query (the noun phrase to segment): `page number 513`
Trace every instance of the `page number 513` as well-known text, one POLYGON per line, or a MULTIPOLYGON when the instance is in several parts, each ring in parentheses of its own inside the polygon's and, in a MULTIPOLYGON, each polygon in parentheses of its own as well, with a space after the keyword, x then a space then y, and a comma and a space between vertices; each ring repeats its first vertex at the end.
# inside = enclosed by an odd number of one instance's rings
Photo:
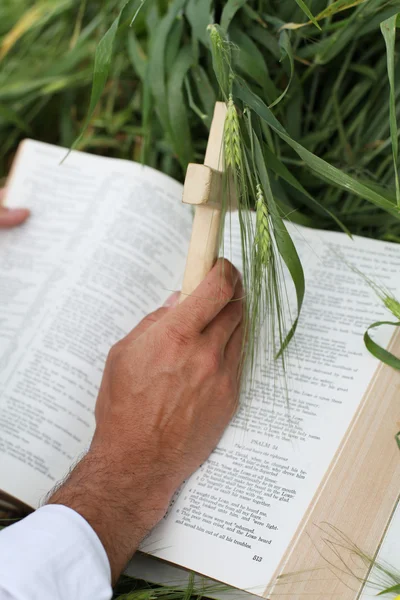
POLYGON ((263 557, 256 555, 253 556, 253 561, 260 562, 262 562, 263 558, 263 557))

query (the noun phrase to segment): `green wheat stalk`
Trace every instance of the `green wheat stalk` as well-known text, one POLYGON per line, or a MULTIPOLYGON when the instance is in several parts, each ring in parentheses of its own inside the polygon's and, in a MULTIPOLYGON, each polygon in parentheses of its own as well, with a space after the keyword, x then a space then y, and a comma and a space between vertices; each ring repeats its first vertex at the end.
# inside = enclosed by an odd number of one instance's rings
POLYGON ((260 350, 261 331, 267 332, 264 336, 263 363, 280 356, 284 379, 286 376, 286 367, 284 353, 292 335, 286 324, 288 305, 282 277, 283 272, 282 259, 275 236, 283 234, 280 227, 284 227, 267 181, 263 185, 256 156, 259 143, 256 130, 259 123, 257 117, 248 106, 243 106, 241 111, 236 104, 233 91, 236 76, 232 56, 232 45, 222 28, 213 25, 208 28, 210 37, 213 63, 222 96, 226 99, 227 111, 224 129, 223 149, 225 180, 222 204, 223 215, 220 236, 223 241, 225 223, 229 223, 230 197, 233 191, 238 203, 239 219, 241 227, 241 236, 243 271, 246 297, 246 344, 251 375, 253 376, 260 350), (275 219, 271 218, 270 210, 275 211, 275 219))

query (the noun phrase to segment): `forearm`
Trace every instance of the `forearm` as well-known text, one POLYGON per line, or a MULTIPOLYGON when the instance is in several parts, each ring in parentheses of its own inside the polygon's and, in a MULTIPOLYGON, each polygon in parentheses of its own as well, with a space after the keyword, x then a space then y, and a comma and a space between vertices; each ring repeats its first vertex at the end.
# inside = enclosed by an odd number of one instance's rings
POLYGON ((167 508, 170 494, 157 490, 156 482, 149 482, 149 473, 144 473, 138 462, 135 466, 124 464, 121 456, 110 457, 92 449, 75 468, 67 480, 50 497, 46 504, 60 504, 75 510, 88 522, 101 540, 110 562, 113 583, 115 583, 126 564, 137 549, 142 540, 162 517, 167 508))

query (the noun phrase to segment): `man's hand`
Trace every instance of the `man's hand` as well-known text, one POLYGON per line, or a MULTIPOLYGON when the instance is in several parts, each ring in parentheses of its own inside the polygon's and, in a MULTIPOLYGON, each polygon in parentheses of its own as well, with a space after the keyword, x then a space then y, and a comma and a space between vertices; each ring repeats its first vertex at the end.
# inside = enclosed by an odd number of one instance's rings
POLYGON ((29 210, 25 209, 10 209, 2 207, 2 203, 4 195, 4 190, 0 188, 0 228, 11 228, 15 226, 19 225, 26 221, 30 214, 29 210))
POLYGON ((111 349, 106 365, 96 407, 96 429, 90 450, 65 483, 50 499, 49 503, 64 504, 76 510, 90 523, 101 539, 109 558, 114 582, 143 538, 163 516, 175 491, 210 455, 237 408, 243 345, 243 290, 239 272, 227 261, 219 261, 214 268, 192 296, 186 298, 181 305, 159 309, 144 319, 130 334, 111 349))

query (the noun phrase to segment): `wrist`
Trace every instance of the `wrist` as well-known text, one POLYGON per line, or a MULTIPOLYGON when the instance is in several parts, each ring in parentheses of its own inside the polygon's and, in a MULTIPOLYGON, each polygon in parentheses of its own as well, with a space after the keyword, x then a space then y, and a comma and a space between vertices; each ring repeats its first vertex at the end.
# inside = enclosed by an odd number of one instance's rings
POLYGON ((109 559, 113 583, 117 580, 125 565, 137 549, 142 540, 164 515, 168 505, 169 497, 165 497, 149 487, 149 483, 132 472, 122 472, 121 463, 94 451, 90 451, 75 468, 67 480, 50 497, 46 504, 62 504, 76 511, 89 523, 100 539, 109 559))

